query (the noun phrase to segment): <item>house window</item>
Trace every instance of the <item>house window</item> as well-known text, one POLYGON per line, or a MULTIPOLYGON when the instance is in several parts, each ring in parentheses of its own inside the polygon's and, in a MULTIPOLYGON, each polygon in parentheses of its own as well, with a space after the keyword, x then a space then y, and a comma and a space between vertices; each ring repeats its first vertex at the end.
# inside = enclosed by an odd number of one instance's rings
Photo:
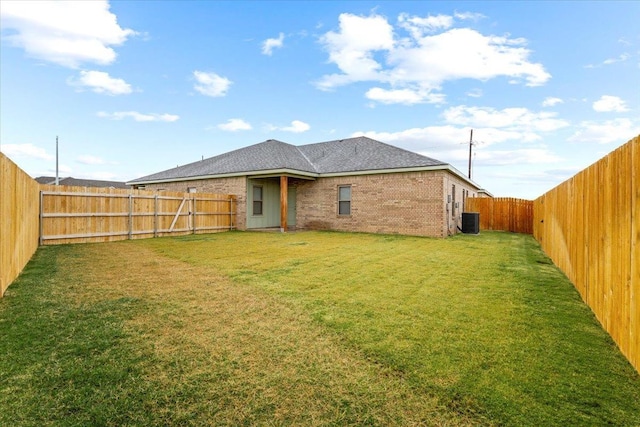
POLYGON ((345 186, 338 186, 338 215, 351 215, 351 188, 350 184, 345 186))
POLYGON ((253 215, 262 215, 263 213, 263 187, 261 186, 254 186, 253 189, 253 215))
POLYGON ((197 188, 195 187, 188 187, 187 190, 188 193, 195 193, 197 192, 197 188))

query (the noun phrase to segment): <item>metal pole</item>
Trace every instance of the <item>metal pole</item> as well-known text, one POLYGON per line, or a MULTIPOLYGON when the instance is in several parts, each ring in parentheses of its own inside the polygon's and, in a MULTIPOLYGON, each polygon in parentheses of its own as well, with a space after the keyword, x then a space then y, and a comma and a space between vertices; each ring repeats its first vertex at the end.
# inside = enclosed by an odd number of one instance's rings
POLYGON ((473 134, 473 130, 472 128, 470 133, 469 148, 469 154, 468 173, 468 178, 471 179, 471 174, 472 156, 473 134))

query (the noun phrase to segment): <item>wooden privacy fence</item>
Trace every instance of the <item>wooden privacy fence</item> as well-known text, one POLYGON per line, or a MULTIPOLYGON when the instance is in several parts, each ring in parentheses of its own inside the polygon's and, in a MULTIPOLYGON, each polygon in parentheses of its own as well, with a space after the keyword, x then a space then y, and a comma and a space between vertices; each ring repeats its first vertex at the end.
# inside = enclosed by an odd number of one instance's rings
POLYGON ((236 222, 236 201, 234 196, 218 194, 163 192, 159 193, 150 191, 58 186, 43 186, 40 195, 40 245, 83 242, 99 242, 187 234, 214 232, 234 229, 236 222))
POLYGON ((567 275, 600 322, 635 368, 640 372, 640 135, 534 201, 534 236, 556 265, 567 275))
POLYGON ((0 298, 11 283, 19 274, 35 252, 38 246, 38 220, 39 184, 23 171, 2 153, 0 153, 0 298))
POLYGON ((216 194, 166 192, 158 193, 149 191, 59 186, 41 186, 4 155, 0 152, 0 297, 19 274, 35 252, 39 244, 52 244, 108 241, 194 233, 205 233, 235 229, 237 205, 235 196, 216 194))
POLYGON ((492 198, 485 197, 481 198, 467 198, 465 205, 465 212, 479 212, 480 230, 497 230, 531 234, 533 233, 533 201, 515 198, 492 198))

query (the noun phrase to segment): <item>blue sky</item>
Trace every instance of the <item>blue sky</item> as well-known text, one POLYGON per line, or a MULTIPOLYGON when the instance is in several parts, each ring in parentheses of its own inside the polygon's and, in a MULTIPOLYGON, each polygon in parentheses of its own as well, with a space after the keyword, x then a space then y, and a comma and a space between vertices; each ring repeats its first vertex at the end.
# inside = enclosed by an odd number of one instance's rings
POLYGON ((0 106, 0 150, 32 176, 55 175, 55 137, 59 136, 60 176, 125 181, 273 138, 297 145, 364 135, 450 163, 467 174, 469 130, 474 129, 473 179, 496 196, 535 198, 640 133, 640 2, 282 2, 130 1, 52 2, 3 0, 1 5, 0 106))

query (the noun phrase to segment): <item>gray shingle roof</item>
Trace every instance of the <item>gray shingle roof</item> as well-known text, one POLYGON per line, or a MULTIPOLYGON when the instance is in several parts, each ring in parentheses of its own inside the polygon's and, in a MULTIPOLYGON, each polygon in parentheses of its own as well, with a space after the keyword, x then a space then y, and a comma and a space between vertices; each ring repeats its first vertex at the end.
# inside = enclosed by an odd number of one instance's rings
MULTIPOLYGON (((72 186, 90 187, 111 188, 128 189, 132 187, 123 182, 117 181, 94 180, 84 179, 79 179, 71 177, 59 177, 59 185, 72 186)), ((45 176, 41 176, 34 179, 40 184, 55 185, 55 177, 45 176)))
POLYGON ((445 165, 443 162, 415 153, 362 136, 352 138, 305 145, 298 147, 315 167, 318 173, 335 173, 408 168, 445 165))
POLYGON ((446 165, 443 162, 365 137, 350 138, 298 146, 274 140, 270 140, 213 157, 132 180, 129 183, 163 181, 217 175, 245 173, 282 169, 286 169, 314 174, 343 173, 446 165))

